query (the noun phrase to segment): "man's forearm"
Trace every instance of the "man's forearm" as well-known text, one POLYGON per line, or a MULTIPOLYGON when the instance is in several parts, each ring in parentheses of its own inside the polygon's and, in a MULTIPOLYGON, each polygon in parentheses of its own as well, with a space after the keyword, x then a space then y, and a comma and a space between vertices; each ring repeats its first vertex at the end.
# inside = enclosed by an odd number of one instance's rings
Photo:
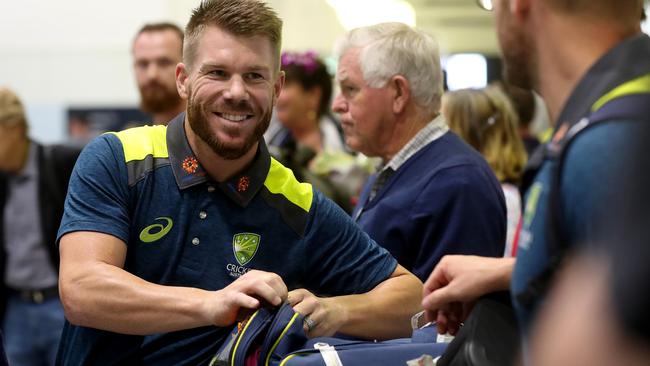
POLYGON ((339 331, 349 335, 369 339, 386 339, 402 337, 407 337, 411 336, 410 318, 421 309, 422 283, 412 274, 406 272, 390 278, 380 284, 369 292, 364 294, 335 297, 329 299, 342 309, 343 324, 339 331))
POLYGON ((148 282, 110 264, 99 263, 89 268, 75 271, 68 274, 68 280, 60 283, 61 296, 68 320, 75 325, 90 327, 119 333, 141 335, 173 331, 209 325, 209 320, 205 315, 205 304, 207 296, 214 296, 214 293, 194 288, 163 286, 148 282))

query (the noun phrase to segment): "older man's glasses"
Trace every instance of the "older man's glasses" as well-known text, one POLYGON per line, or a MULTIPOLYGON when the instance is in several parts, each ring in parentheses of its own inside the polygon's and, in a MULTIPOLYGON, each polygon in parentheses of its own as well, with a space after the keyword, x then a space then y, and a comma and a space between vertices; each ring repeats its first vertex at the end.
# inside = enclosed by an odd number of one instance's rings
POLYGON ((478 5, 483 9, 488 11, 492 11, 493 9, 493 4, 492 0, 477 0, 478 5))

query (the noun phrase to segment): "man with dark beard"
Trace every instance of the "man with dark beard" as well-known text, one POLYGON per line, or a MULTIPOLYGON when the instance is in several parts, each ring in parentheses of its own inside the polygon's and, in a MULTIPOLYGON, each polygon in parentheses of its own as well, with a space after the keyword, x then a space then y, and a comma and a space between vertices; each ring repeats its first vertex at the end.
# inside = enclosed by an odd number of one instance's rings
POLYGON ((173 118, 185 109, 185 101, 178 95, 175 82, 175 66, 182 61, 183 40, 184 36, 183 31, 177 26, 171 23, 154 23, 143 26, 138 32, 134 40, 132 50, 134 62, 134 71, 141 98, 140 106, 143 112, 150 114, 154 124, 166 124, 173 118))
POLYGON ((296 311, 306 316, 303 327, 309 336, 331 335, 338 332, 369 339, 384 339, 410 335, 409 319, 419 308, 421 282, 357 227, 348 215, 308 184, 298 182, 289 170, 270 157, 262 136, 285 78, 280 68, 281 19, 260 0, 207 0, 197 6, 187 26, 183 62, 176 67, 176 84, 181 97, 188 100, 187 114, 181 113, 166 126, 146 126, 100 136, 86 147, 74 171, 59 234, 61 261, 60 290, 67 318, 57 358, 60 365, 117 364, 193 365, 206 364, 225 340, 234 322, 263 305, 278 305, 288 300, 296 311))
MULTIPOLYGON (((643 125, 647 125, 647 103, 642 100, 650 91, 650 40, 640 29, 643 1, 587 0, 499 0, 480 2, 493 4, 508 82, 524 88, 534 88, 544 97, 552 120, 557 121, 555 134, 528 189, 516 260, 463 256, 444 257, 426 282, 423 303, 429 318, 438 320, 439 331, 455 333, 477 298, 490 292, 510 289, 522 332, 526 336, 545 296, 553 275, 567 252, 578 250, 603 240, 606 235, 610 219, 622 213, 612 204, 621 198, 622 188, 619 168, 626 160, 629 143, 643 125), (638 118, 631 110, 645 108, 645 118, 638 118)), ((647 212, 647 206, 638 212, 647 212)))

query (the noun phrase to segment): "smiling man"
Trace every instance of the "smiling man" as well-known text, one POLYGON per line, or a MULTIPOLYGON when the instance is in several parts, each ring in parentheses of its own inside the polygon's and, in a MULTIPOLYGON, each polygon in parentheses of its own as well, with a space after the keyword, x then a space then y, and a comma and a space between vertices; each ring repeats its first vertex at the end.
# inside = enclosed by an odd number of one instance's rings
POLYGON ((255 0, 215 0, 203 2, 194 12, 186 28, 185 61, 176 67, 176 84, 181 97, 188 100, 187 112, 179 115, 166 126, 143 127, 100 136, 85 149, 74 172, 59 235, 61 259, 60 292, 67 318, 57 361, 60 365, 111 364, 197 365, 206 363, 226 338, 230 328, 238 318, 263 304, 278 305, 287 300, 306 317, 305 330, 309 336, 331 335, 338 331, 363 338, 387 338, 410 335, 409 317, 417 311, 422 287, 419 281, 357 227, 345 213, 309 185, 297 182, 290 171, 270 157, 262 138, 284 78, 279 69, 281 19, 262 2, 255 0))

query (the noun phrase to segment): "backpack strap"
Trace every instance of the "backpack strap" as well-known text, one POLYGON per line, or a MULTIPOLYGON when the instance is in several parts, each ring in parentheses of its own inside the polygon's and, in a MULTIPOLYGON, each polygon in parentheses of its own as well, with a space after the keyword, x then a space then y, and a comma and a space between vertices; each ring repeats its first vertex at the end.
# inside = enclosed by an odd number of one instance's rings
POLYGON ((577 136, 592 127, 605 122, 620 120, 629 120, 650 122, 650 73, 627 82, 617 87, 603 96, 592 106, 590 115, 571 125, 560 126, 559 131, 565 128, 566 132, 562 138, 556 141, 552 141, 545 146, 544 157, 556 162, 553 169, 549 194, 549 206, 547 212, 547 231, 548 235, 547 246, 549 257, 549 263, 544 270, 530 281, 524 291, 516 295, 518 302, 524 306, 530 308, 536 300, 546 293, 557 269, 561 264, 569 249, 569 241, 562 206, 561 187, 562 174, 567 152, 577 136))

